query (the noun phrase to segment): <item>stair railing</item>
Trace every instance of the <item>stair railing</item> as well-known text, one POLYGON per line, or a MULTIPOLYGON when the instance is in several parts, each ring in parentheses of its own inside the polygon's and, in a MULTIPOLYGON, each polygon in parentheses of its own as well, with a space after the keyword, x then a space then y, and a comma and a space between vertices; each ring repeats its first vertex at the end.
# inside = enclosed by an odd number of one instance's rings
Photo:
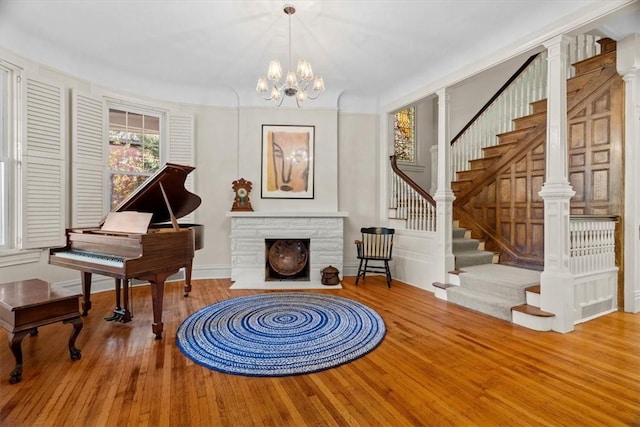
POLYGON ((570 241, 570 269, 571 273, 577 276, 598 273, 616 267, 615 262, 615 233, 616 223, 618 220, 618 216, 571 216, 569 225, 570 241))
POLYGON ((423 189, 402 171, 398 168, 396 156, 394 153, 390 158, 392 173, 391 175, 389 207, 396 210, 395 218, 406 219, 406 229, 424 231, 436 231, 436 204, 434 199, 423 189))
MULTIPOLYGON (((513 130, 513 120, 529 114, 531 103, 546 98, 547 88, 547 77, 546 50, 530 57, 462 129, 451 141, 450 180, 455 181, 457 172, 468 170, 470 166, 469 161, 483 157, 482 149, 486 147, 496 145, 498 141, 497 135, 513 130)), ((597 36, 579 35, 572 40, 568 47, 568 77, 574 76, 572 64, 598 54, 600 50, 597 36)))
POLYGON ((569 268, 573 276, 572 285, 574 293, 573 302, 574 323, 578 323, 613 312, 617 310, 618 277, 619 269, 616 265, 616 244, 621 244, 616 237, 616 226, 619 221, 617 216, 588 216, 571 216, 569 224, 570 251, 569 268))

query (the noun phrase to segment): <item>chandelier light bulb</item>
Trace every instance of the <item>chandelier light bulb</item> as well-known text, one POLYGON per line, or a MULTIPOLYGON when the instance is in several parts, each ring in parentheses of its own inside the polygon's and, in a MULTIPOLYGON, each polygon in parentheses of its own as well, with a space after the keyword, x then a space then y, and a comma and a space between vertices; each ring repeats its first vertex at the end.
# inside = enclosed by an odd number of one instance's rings
POLYGON ((260 93, 264 93, 268 92, 268 84, 266 78, 262 77, 260 77, 257 84, 256 91, 260 93))
POLYGON ((313 73, 312 68, 310 63, 304 59, 299 59, 296 73, 302 80, 307 81, 313 80, 313 73))
POLYGON ((324 82, 322 77, 319 76, 314 79, 313 87, 313 91, 319 93, 325 91, 325 89, 324 82))
POLYGON ((283 7, 283 12, 288 15, 289 35, 289 67, 284 82, 280 81, 283 75, 283 70, 280 61, 274 59, 270 61, 266 79, 264 76, 259 77, 256 88, 256 91, 264 96, 269 92, 269 97, 264 99, 273 101, 280 107, 285 96, 294 97, 299 108, 306 99, 316 99, 325 89, 323 78, 319 76, 314 76, 311 64, 305 59, 299 59, 297 65, 295 72, 291 69, 292 60, 291 59, 292 46, 291 39, 291 15, 295 14, 296 8, 292 5, 288 4, 283 7), (315 96, 310 96, 307 89, 311 89, 315 96), (269 89, 269 81, 273 83, 269 89))
POLYGON ((282 76, 282 68, 280 62, 277 60, 271 60, 269 65, 268 72, 267 76, 269 80, 275 81, 279 81, 282 76))

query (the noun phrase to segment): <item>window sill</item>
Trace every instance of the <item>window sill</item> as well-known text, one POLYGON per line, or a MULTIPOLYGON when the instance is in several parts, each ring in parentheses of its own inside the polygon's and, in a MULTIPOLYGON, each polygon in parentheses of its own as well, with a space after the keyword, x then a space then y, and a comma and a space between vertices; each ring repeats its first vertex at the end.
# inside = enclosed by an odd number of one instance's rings
POLYGON ((35 263, 40 261, 41 254, 41 250, 20 250, 13 249, 9 250, 0 251, 0 268, 18 265, 31 263, 35 263))

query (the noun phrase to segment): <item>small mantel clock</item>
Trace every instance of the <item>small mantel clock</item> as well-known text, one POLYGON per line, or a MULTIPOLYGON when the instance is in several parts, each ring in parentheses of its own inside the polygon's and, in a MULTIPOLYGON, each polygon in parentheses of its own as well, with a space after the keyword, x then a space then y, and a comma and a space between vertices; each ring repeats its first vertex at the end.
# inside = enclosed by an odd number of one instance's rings
POLYGON ((243 178, 241 178, 232 182, 232 187, 235 195, 234 200, 231 211, 253 211, 253 210, 249 196, 252 188, 252 184, 251 181, 248 181, 243 178))

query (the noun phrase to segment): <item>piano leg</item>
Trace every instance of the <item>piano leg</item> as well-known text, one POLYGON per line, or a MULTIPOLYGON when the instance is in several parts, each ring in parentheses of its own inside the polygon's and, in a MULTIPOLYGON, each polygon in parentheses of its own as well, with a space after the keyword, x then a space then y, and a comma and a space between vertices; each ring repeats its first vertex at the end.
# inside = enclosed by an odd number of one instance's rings
POLYGON ((192 261, 185 266, 185 275, 184 296, 188 297, 192 289, 191 285, 192 269, 192 261))
POLYGON ((130 311, 129 309, 130 305, 129 298, 129 290, 130 280, 128 279, 124 279, 123 294, 124 292, 124 308, 123 306, 124 312, 123 317, 120 321, 124 323, 129 322, 132 320, 132 316, 130 311))
POLYGON ((81 275, 82 290, 83 294, 82 313, 83 316, 87 316, 90 309, 92 305, 91 300, 91 287, 92 273, 88 272, 82 272, 81 275))
POLYGON ((163 309, 164 283, 167 278, 179 271, 179 268, 168 271, 151 273, 136 278, 149 281, 151 288, 152 296, 153 316, 154 320, 152 325, 152 329, 156 339, 161 339, 163 330, 162 313, 163 309))

